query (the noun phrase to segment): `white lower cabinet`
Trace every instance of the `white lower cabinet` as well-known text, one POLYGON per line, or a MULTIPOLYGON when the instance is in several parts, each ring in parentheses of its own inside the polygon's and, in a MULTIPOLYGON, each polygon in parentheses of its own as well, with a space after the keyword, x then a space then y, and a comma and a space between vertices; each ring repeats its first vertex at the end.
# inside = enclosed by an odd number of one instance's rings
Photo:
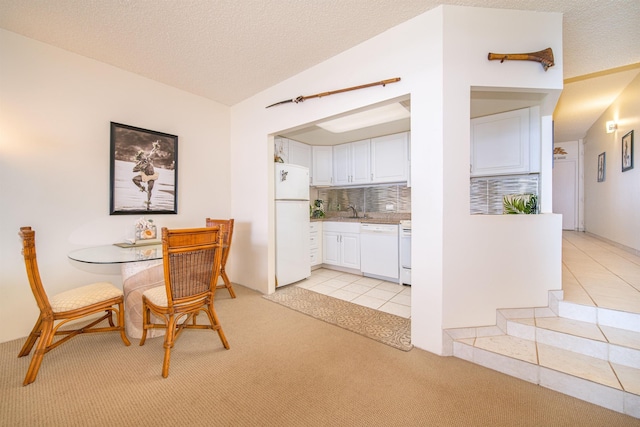
POLYGON ((322 222, 310 222, 310 263, 311 267, 322 264, 322 222))
POLYGON ((340 266, 360 270, 360 223, 323 222, 322 241, 322 261, 324 264, 340 266))

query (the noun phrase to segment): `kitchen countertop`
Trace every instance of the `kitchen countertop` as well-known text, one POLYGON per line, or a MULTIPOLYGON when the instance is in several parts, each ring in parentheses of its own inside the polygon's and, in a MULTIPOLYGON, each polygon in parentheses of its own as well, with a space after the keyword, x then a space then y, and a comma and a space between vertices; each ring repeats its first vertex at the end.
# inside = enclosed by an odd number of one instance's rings
POLYGON ((385 224, 399 224, 401 220, 410 219, 410 215, 401 215, 403 216, 381 218, 365 217, 352 218, 350 217, 336 217, 314 218, 309 219, 312 222, 349 222, 362 223, 385 224))

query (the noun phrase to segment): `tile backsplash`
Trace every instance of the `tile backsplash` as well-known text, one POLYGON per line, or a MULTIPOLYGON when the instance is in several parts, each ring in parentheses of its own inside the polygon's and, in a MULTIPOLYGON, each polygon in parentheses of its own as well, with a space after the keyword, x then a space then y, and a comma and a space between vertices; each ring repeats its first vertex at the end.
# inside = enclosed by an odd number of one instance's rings
POLYGON ((490 214, 499 215, 503 214, 503 196, 513 194, 530 194, 539 195, 539 174, 530 174, 526 175, 493 176, 487 177, 475 177, 470 179, 470 214, 490 214))
MULTIPOLYGON (((405 185, 391 184, 365 187, 317 188, 317 199, 323 199, 325 210, 328 216, 342 212, 347 214, 349 205, 354 205, 359 215, 370 214, 411 214, 411 188, 405 185)), ((525 175, 516 175, 481 177, 470 178, 470 214, 492 214, 499 215, 503 214, 503 196, 510 194, 532 194, 539 195, 539 189, 540 181, 539 174, 529 174, 525 175)))
POLYGON ((347 211, 349 205, 353 205, 359 214, 380 213, 403 213, 410 214, 411 210, 411 188, 404 185, 399 185, 379 185, 366 187, 348 188, 322 188, 318 189, 318 198, 324 201, 325 209, 326 213, 347 211))

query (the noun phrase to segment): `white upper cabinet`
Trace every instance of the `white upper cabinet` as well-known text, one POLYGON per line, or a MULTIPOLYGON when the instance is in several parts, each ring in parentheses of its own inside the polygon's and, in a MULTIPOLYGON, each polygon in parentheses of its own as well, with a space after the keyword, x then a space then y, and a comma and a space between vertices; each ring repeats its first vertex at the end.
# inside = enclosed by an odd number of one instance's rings
POLYGON ((540 168, 540 152, 539 107, 533 107, 476 118, 471 120, 471 145, 470 149, 471 159, 471 176, 484 176, 538 172, 540 168))
POLYGON ((334 185, 348 185, 368 183, 371 182, 370 165, 370 139, 361 141, 333 146, 334 185))
POLYGON ((317 186, 325 186, 333 184, 333 147, 329 146, 312 146, 312 185, 317 186))
POLYGON ((311 162, 311 146, 300 142, 278 136, 274 137, 274 152, 275 156, 280 158, 285 163, 290 163, 306 167, 311 170, 312 165, 311 162))
POLYGON ((295 164, 309 168, 310 172, 312 168, 311 159, 311 146, 306 144, 301 143, 293 140, 289 140, 289 146, 288 151, 289 163, 295 164))
MULTIPOLYGON (((410 166, 409 145, 410 132, 401 133, 379 137, 332 146, 311 146, 312 154, 311 165, 311 186, 341 186, 401 182, 408 182, 410 166)), ((288 152, 290 158, 293 154, 294 141, 289 140, 288 152)))
POLYGON ((402 133, 373 138, 371 140, 371 182, 378 183, 407 181, 409 168, 409 157, 408 150, 409 132, 402 133))
POLYGON ((351 172, 351 149, 350 144, 341 144, 333 147, 333 167, 334 185, 346 185, 350 184, 351 172))
POLYGON ((356 184, 369 183, 371 180, 370 157, 371 157, 370 150, 370 139, 351 143, 352 163, 352 178, 351 183, 356 184))

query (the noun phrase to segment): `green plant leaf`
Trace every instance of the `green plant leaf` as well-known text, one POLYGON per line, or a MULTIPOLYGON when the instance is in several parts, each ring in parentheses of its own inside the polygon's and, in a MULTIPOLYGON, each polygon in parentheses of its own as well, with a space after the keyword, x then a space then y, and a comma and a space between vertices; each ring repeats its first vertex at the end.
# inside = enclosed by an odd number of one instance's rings
POLYGON ((523 195, 507 195, 503 196, 503 214, 537 214, 537 196, 533 194, 525 194, 523 195))

